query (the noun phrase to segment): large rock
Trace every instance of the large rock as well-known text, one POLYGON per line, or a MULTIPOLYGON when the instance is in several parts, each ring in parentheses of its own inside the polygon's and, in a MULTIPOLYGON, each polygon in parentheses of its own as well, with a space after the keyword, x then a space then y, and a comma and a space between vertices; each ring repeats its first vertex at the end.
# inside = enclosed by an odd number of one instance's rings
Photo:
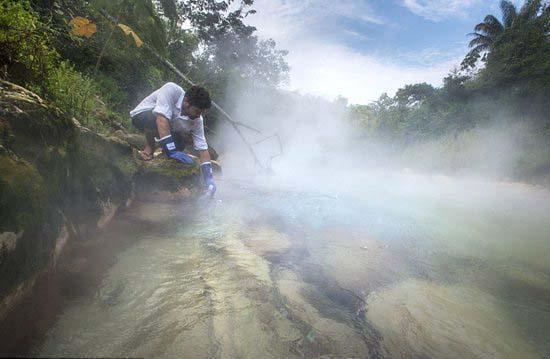
POLYGON ((367 299, 367 318, 382 335, 382 345, 387 357, 398 358, 538 358, 536 351, 522 331, 507 313, 498 298, 474 288, 463 286, 444 286, 422 280, 410 279, 383 290, 371 294, 367 299))
POLYGON ((137 191, 148 192, 159 190, 179 193, 192 190, 196 183, 198 167, 194 165, 183 167, 175 161, 159 159, 147 164, 132 158, 132 144, 119 136, 98 134, 84 127, 33 93, 21 87, 4 81, 0 81, 0 318, 25 291, 40 272, 52 265, 69 238, 77 238, 106 225, 120 207, 124 207, 137 191))

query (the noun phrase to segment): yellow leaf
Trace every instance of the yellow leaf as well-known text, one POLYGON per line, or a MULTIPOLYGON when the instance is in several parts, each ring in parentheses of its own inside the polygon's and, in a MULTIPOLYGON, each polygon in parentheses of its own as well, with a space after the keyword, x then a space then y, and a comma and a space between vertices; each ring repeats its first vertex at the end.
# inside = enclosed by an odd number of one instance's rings
POLYGON ((122 24, 119 23, 118 26, 126 35, 131 35, 133 38, 135 43, 138 48, 142 46, 143 44, 143 42, 138 36, 129 26, 122 24))
POLYGON ((97 32, 97 26, 88 19, 83 17, 78 16, 72 19, 69 24, 72 26, 71 32, 73 35, 85 37, 89 38, 90 37, 97 32))

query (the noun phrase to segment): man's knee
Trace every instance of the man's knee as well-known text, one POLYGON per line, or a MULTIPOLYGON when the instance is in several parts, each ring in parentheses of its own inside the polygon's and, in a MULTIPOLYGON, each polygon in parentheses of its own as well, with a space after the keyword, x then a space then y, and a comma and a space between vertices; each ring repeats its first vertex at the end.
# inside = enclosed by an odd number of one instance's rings
POLYGON ((132 125, 138 130, 141 132, 145 131, 144 130, 144 125, 143 121, 139 118, 137 117, 139 116, 135 116, 131 118, 132 125))
POLYGON ((132 117, 132 122, 133 126, 139 130, 140 132, 155 131, 157 130, 156 119, 154 115, 151 111, 146 111, 136 115, 132 117))

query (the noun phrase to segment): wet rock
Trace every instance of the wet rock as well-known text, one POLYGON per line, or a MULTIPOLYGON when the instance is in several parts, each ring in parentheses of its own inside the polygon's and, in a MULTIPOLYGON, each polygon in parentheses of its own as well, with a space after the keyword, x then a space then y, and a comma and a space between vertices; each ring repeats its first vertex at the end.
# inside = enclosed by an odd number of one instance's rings
POLYGON ((300 280, 298 276, 290 271, 284 270, 279 273, 276 283, 280 293, 285 299, 286 305, 291 316, 295 322, 302 323, 303 336, 296 342, 294 347, 297 352, 304 357, 320 357, 324 355, 329 357, 356 358, 369 358, 369 349, 364 339, 357 330, 347 323, 330 318, 317 310, 311 303, 312 298, 304 295, 313 290, 309 285, 300 280))
POLYGON ((199 178, 199 169, 198 164, 192 164, 186 165, 164 156, 158 156, 150 161, 142 161, 136 160, 138 171, 136 179, 136 191, 148 193, 154 190, 167 190, 171 192, 179 191, 183 187, 190 189, 197 186, 199 178))
POLYGON ((120 302, 121 298, 120 298, 126 287, 126 283, 122 281, 118 281, 114 287, 110 287, 106 286, 100 289, 99 294, 98 292, 100 302, 105 305, 112 306, 116 305, 120 302))
POLYGON ((483 357, 504 358, 538 358, 537 354, 522 333, 508 317, 496 298, 477 289, 460 286, 443 286, 420 280, 408 280, 394 286, 370 295, 367 300, 367 318, 383 336, 382 344, 387 356, 397 358, 421 357, 444 358, 479 358, 483 357))
POLYGON ((101 229, 103 228, 112 220, 115 215, 118 208, 119 208, 120 204, 117 204, 113 203, 109 200, 100 203, 102 213, 100 217, 97 222, 97 227, 101 229))
POLYGON ((189 199, 193 197, 193 192, 186 187, 180 187, 180 189, 175 191, 158 190, 154 189, 148 191, 144 191, 137 193, 137 199, 143 202, 154 202, 173 203, 177 203, 189 199))
MULTIPOLYGON (((7 255, 8 253, 9 252, 15 249, 17 242, 22 236, 24 232, 20 231, 19 233, 11 232, 6 232, 0 233, 0 250, 2 251, 1 256, 7 255)), ((0 257, 0 262, 2 258, 3 257, 0 257)))
POLYGON ((326 273, 330 273, 330 277, 344 287, 359 293, 367 293, 380 287, 402 279, 415 273, 414 269, 407 255, 391 248, 367 233, 353 233, 339 229, 326 229, 317 235, 315 240, 318 245, 309 247, 311 255, 323 263, 326 273), (345 238, 345 241, 335 241, 334 238, 345 238))
POLYGON ((154 201, 149 201, 145 202, 138 202, 129 210, 125 212, 125 216, 133 220, 146 223, 150 225, 158 225, 177 217, 179 215, 177 209, 172 205, 154 201))
POLYGON ((70 237, 68 228, 66 223, 61 229, 55 243, 55 247, 53 255, 53 263, 54 267, 63 250, 68 242, 70 237))
POLYGON ((132 156, 132 143, 139 145, 137 136, 128 135, 95 133, 33 93, 17 85, 0 80, 0 204, 4 210, 0 213, 0 233, 23 233, 15 242, 11 236, 0 243, 0 308, 8 308, 1 301, 6 298, 30 278, 54 263, 61 250, 71 237, 85 238, 98 229, 106 226, 116 213, 119 207, 124 206, 137 190, 148 192, 155 190, 182 193, 182 188, 193 189, 197 183, 198 166, 180 167, 177 162, 162 158, 150 163, 137 162, 132 156))
POLYGON ((250 248, 255 254, 264 255, 272 253, 284 253, 291 247, 291 243, 288 237, 284 234, 268 226, 262 226, 243 233, 242 234, 245 245, 250 248))
POLYGON ((83 257, 77 257, 79 258, 74 258, 64 265, 64 269, 69 273, 76 274, 81 273, 85 271, 89 265, 89 260, 83 257))
POLYGON ((46 218, 47 196, 44 181, 38 170, 28 162, 13 153, 8 152, 0 153, 0 202, 3 208, 9 209, 2 212, 0 216, 0 231, 13 232, 18 232, 39 225, 46 218))
POLYGON ((117 130, 112 134, 121 140, 126 142, 127 143, 132 147, 138 149, 142 149, 145 145, 145 139, 144 135, 128 133, 124 131, 120 130, 117 130))

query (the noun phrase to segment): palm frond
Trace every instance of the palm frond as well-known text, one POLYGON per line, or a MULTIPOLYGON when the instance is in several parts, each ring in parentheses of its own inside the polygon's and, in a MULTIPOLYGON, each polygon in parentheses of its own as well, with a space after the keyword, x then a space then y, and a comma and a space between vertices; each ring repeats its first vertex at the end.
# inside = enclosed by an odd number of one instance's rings
POLYGON ((503 31, 504 30, 504 26, 503 25, 495 16, 491 15, 487 15, 484 20, 484 22, 490 25, 491 27, 492 28, 496 30, 496 33, 499 33, 503 31))
POLYGON ((495 37, 499 35, 504 31, 504 27, 498 19, 492 15, 488 15, 484 20, 484 22, 477 24, 474 29, 475 32, 484 34, 490 36, 495 37))
POLYGON ((490 47, 494 41, 491 37, 478 33, 471 33, 470 36, 474 36, 474 38, 470 41, 469 46, 469 47, 473 47, 484 46, 490 47))
POLYGON ((477 46, 472 50, 475 50, 476 52, 481 54, 482 52, 490 50, 490 45, 486 44, 481 44, 477 46))
POLYGON ((536 18, 539 12, 542 8, 543 4, 542 0, 526 0, 519 13, 519 17, 523 20, 530 20, 536 18))
POLYGON ((502 20, 503 18, 503 24, 505 28, 508 28, 512 26, 516 20, 518 16, 517 14, 517 10, 515 6, 511 1, 507 0, 502 0, 500 4, 501 10, 503 15, 502 20))
POLYGON ((486 50, 478 47, 477 47, 468 52, 467 54, 463 60, 461 64, 461 68, 464 70, 469 68, 473 68, 481 56, 481 53, 486 50))

